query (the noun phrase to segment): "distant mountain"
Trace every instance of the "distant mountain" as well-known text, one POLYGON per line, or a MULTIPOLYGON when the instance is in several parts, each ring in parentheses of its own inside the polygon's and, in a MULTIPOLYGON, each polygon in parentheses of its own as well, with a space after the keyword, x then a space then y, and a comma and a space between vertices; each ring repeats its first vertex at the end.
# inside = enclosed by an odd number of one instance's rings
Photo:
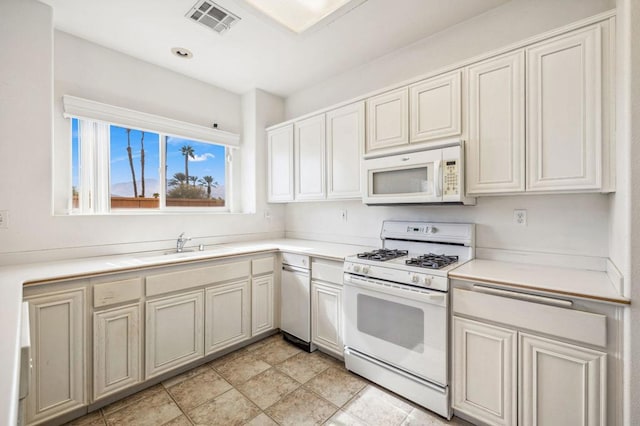
MULTIPOLYGON (((217 197, 225 198, 225 185, 218 185, 220 186, 211 189, 211 197, 214 198, 219 198, 217 197)), ((205 186, 205 190, 206 192, 206 188, 205 186)))
MULTIPOLYGON (((133 185, 131 181, 127 182, 123 182, 117 183, 111 185, 111 195, 118 197, 134 197, 133 185)), ((154 193, 160 193, 160 182, 156 179, 145 179, 145 197, 152 197, 154 193)), ((137 187, 139 196, 140 194, 142 185, 141 181, 137 181, 137 187)))

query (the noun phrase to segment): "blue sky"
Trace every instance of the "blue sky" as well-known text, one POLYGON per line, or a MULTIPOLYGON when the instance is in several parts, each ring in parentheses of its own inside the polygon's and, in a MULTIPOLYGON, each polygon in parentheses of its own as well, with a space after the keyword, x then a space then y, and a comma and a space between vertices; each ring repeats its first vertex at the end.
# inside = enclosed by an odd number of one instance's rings
MULTIPOLYGON (((184 173, 184 157, 181 153, 182 146, 190 145, 194 148, 195 159, 189 158, 189 176, 211 176, 222 186, 225 182, 225 150, 224 146, 208 144, 175 137, 167 137, 167 175, 169 179, 177 172, 184 173)), ((111 168, 110 173, 112 186, 132 182, 131 172, 127 152, 127 136, 125 128, 111 126, 110 135, 111 142, 110 151, 111 168)), ((145 179, 148 183, 148 190, 151 186, 150 183, 154 180, 159 183, 159 134, 145 132, 144 140, 145 154, 145 179)), ((131 130, 130 137, 136 180, 141 181, 140 152, 142 131, 136 130, 131 130)), ((72 119, 72 185, 78 187, 78 120, 72 119)), ((145 196, 152 196, 148 192, 145 196)))
POLYGON ((174 137, 167 137, 167 175, 169 179, 178 172, 184 173, 184 157, 181 153, 182 146, 189 145, 194 148, 195 159, 189 159, 189 175, 201 178, 204 176, 212 176, 220 185, 224 185, 225 175, 224 171, 225 165, 225 149, 223 146, 207 144, 174 137))

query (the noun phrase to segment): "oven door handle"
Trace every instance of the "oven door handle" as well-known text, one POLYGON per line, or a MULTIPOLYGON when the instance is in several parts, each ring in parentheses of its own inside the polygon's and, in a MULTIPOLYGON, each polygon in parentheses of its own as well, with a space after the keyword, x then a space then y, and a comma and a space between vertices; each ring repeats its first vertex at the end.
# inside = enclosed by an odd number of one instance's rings
POLYGON ((349 274, 344 274, 343 282, 345 286, 353 287, 380 293, 385 293, 394 296, 415 301, 446 307, 447 305, 447 293, 417 288, 413 288, 409 286, 400 285, 380 280, 363 278, 349 274))

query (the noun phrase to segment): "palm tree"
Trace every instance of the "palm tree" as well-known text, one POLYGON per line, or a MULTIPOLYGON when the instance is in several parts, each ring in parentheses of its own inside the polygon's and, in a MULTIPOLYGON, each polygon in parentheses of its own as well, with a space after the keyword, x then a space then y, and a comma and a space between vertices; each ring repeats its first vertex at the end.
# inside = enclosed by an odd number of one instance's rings
POLYGON ((206 186, 207 190, 207 197, 211 199, 211 189, 216 187, 218 186, 218 182, 214 180, 215 179, 211 176, 205 176, 199 180, 200 185, 205 186, 206 186))
POLYGON ((173 175, 173 178, 168 181, 168 185, 170 186, 174 186, 183 185, 187 182, 187 178, 185 174, 184 173, 178 172, 173 175))
POLYGON ((188 180, 193 183, 191 184, 195 187, 197 180, 198 182, 198 177, 196 176, 189 176, 188 180))
POLYGON ((127 138, 127 152, 132 176, 134 195, 134 197, 138 198, 137 185, 134 167, 132 154, 130 142, 130 137, 131 129, 126 128, 127 138))
POLYGON ((188 145, 183 145, 181 148, 181 153, 185 158, 185 174, 187 182, 189 181, 188 162, 190 156, 194 160, 195 158, 195 152, 192 146, 188 145))
POLYGON ((140 158, 141 164, 141 197, 144 198, 145 196, 145 161, 144 140, 145 133, 146 132, 142 131, 140 144, 141 142, 141 160, 140 158))

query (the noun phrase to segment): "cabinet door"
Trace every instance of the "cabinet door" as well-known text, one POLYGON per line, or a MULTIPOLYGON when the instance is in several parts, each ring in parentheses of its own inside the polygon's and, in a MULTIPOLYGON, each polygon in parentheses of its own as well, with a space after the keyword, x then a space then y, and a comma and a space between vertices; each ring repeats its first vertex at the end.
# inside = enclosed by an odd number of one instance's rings
POLYGON ((520 333, 519 337, 520 369, 520 425, 571 426, 576 425, 593 426, 606 424, 606 354, 601 352, 561 342, 520 333))
POLYGON ((326 113, 327 165, 327 198, 332 199, 361 198, 360 175, 360 163, 365 139, 364 102, 358 102, 326 113))
POLYGON ((400 89, 385 93, 368 99, 367 102, 367 134, 366 151, 368 152, 400 145, 405 145, 409 142, 408 133, 408 126, 409 122, 408 109, 408 88, 405 87, 400 89))
POLYGON ((601 126, 601 31, 599 26, 594 26, 537 44, 527 49, 527 103, 527 191, 533 191, 598 189, 601 184, 601 147, 602 143, 601 126))
POLYGON ((342 341, 342 290, 341 286, 333 285, 312 281, 312 290, 311 299, 312 309, 311 324, 312 342, 323 348, 342 356, 344 349, 342 341))
POLYGON ((490 425, 517 425, 516 399, 517 385, 516 332, 511 330, 453 316, 453 382, 452 386, 453 400, 452 405, 456 409, 490 425))
POLYGON ((142 380, 142 335, 140 306, 137 304, 94 313, 93 321, 94 327, 94 365, 93 378, 94 400, 98 399, 138 383, 142 380))
POLYGON ((525 99, 524 94, 525 65, 524 50, 493 59, 474 65, 468 68, 469 84, 469 139, 467 145, 467 190, 469 194, 478 195, 485 193, 521 192, 525 190, 525 99))
POLYGON ((256 335, 274 328, 274 276, 272 274, 252 279, 252 307, 251 311, 252 317, 252 335, 256 335))
POLYGON ((294 168, 293 145, 293 124, 291 124, 269 131, 267 135, 268 153, 268 202, 284 202, 293 201, 294 197, 294 185, 293 180, 294 168))
POLYGON ((325 199, 325 116, 322 114, 295 123, 294 151, 295 161, 295 200, 318 200, 325 199))
POLYGON ((455 72, 428 79, 410 86, 410 121, 411 129, 409 142, 413 143, 460 135, 462 130, 461 123, 461 70, 455 72))
POLYGON ((249 322, 250 317, 249 286, 249 280, 245 280, 206 289, 206 297, 205 346, 205 353, 209 354, 247 339, 250 337, 249 322))
POLYGON ((30 390, 26 404, 26 424, 39 423, 85 405, 85 289, 74 290, 24 298, 29 302, 33 368, 30 385, 30 390))
POLYGON ((204 291, 198 291, 190 293, 153 300, 146 302, 146 338, 145 375, 147 379, 158 375, 179 366, 201 358, 204 354, 203 318, 204 306, 204 291))

